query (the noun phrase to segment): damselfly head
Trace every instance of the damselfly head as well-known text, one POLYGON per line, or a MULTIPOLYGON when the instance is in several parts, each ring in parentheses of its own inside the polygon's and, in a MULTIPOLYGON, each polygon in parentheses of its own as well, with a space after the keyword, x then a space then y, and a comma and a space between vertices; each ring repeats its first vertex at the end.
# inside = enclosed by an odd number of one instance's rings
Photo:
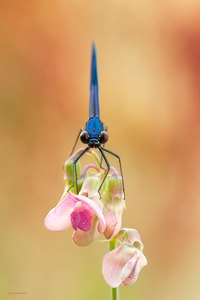
POLYGON ((80 139, 82 143, 87 144, 88 144, 89 147, 94 148, 98 148, 101 144, 105 144, 108 140, 108 135, 107 131, 104 130, 99 133, 98 137, 89 136, 89 134, 87 130, 83 130, 80 135, 80 139))

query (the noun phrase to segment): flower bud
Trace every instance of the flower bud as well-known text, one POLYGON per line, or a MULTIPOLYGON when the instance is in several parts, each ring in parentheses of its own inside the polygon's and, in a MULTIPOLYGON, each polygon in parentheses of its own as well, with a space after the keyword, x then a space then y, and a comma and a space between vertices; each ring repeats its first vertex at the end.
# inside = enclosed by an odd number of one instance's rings
POLYGON ((104 234, 107 239, 112 239, 119 231, 121 227, 122 217, 123 210, 125 206, 125 203, 123 199, 122 182, 122 178, 114 168, 111 168, 111 173, 107 176, 106 181, 106 186, 102 195, 102 199, 104 203, 104 214, 106 222, 106 229, 104 233, 104 234))
POLYGON ((122 237, 123 242, 117 247, 113 250, 108 253, 104 256, 103 261, 102 271, 104 278, 109 285, 113 288, 115 288, 122 284, 123 285, 129 285, 135 283, 142 268, 147 264, 147 260, 142 251, 143 247, 139 234, 135 229, 123 229, 122 236, 120 231, 117 237, 122 237))

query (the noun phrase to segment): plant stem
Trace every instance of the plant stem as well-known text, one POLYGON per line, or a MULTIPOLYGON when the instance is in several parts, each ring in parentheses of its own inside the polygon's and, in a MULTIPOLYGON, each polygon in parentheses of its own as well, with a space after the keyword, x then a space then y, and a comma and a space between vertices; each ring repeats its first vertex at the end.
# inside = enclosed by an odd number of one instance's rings
MULTIPOLYGON (((115 300, 120 300, 119 289, 119 287, 115 288, 112 288, 112 298, 110 299, 115 300)), ((109 251, 111 251, 115 249, 117 241, 114 239, 112 240, 110 240, 109 243, 109 251)))
POLYGON ((119 293, 119 287, 115 288, 112 288, 112 300, 120 300, 119 293))

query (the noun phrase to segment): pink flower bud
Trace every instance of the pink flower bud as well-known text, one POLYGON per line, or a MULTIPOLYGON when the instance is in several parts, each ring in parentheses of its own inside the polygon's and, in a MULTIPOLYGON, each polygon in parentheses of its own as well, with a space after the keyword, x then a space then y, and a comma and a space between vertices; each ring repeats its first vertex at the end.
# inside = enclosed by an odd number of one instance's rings
POLYGON ((115 288, 122 284, 123 285, 129 285, 135 283, 141 270, 147 263, 146 258, 142 252, 143 245, 140 239, 139 234, 136 230, 132 229, 123 229, 123 238, 122 236, 123 243, 119 246, 105 255, 103 259, 103 263, 102 272, 105 279, 108 284, 113 288, 115 288))
POLYGON ((125 205, 125 203, 123 199, 122 184, 122 178, 114 168, 111 168, 110 174, 107 176, 106 183, 106 187, 103 193, 102 197, 104 204, 104 214, 106 222, 106 229, 104 233, 105 237, 108 239, 112 239, 119 231, 121 227, 122 219, 122 215, 125 205))

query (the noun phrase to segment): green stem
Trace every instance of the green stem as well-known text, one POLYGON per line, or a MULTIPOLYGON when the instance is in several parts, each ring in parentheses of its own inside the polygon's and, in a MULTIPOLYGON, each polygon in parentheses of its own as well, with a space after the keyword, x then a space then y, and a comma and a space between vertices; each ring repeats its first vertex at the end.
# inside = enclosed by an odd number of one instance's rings
POLYGON ((119 287, 115 288, 112 288, 112 300, 120 300, 119 291, 119 287))
MULTIPOLYGON (((119 287, 115 288, 112 288, 112 298, 110 299, 115 300, 120 300, 119 289, 119 287)), ((111 251, 115 249, 117 241, 114 239, 112 240, 110 240, 109 243, 109 251, 111 251)))

